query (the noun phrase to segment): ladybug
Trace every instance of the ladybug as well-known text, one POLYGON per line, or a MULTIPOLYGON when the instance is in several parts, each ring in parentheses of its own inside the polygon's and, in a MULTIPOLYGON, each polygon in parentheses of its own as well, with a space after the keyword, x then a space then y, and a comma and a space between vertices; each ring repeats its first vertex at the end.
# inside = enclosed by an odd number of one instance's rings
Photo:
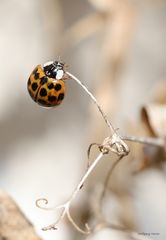
POLYGON ((33 100, 39 104, 40 105, 46 107, 53 107, 59 105, 63 101, 65 94, 65 85, 64 80, 68 79, 69 78, 65 72, 65 64, 61 62, 57 61, 51 61, 44 64, 43 67, 41 65, 37 65, 37 66, 33 71, 30 76, 28 80, 28 84, 27 85, 28 91, 33 100))

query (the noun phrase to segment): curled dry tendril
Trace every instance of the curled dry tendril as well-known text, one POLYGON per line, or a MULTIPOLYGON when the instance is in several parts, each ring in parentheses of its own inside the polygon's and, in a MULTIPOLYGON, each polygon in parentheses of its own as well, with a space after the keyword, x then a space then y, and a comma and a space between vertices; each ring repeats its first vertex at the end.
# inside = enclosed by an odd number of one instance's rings
POLYGON ((70 205, 71 201, 70 200, 63 204, 64 205, 59 205, 55 207, 53 207, 43 206, 43 204, 47 205, 48 204, 48 200, 44 198, 41 198, 36 200, 36 206, 44 210, 51 210, 62 209, 62 211, 59 216, 56 222, 54 222, 54 223, 42 228, 43 231, 52 230, 57 230, 57 226, 58 224, 65 216, 66 215, 70 223, 80 232, 84 234, 88 234, 90 233, 90 229, 88 225, 89 224, 85 224, 85 226, 86 230, 81 229, 75 222, 71 216, 70 211, 70 205))

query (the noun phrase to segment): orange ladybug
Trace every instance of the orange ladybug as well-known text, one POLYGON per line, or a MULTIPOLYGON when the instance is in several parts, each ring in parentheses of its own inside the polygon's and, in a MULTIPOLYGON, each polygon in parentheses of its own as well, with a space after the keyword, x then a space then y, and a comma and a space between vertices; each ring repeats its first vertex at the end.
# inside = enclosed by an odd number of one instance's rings
POLYGON ((68 79, 69 78, 65 73, 65 64, 61 62, 57 61, 52 61, 45 63, 43 66, 39 65, 34 69, 30 76, 28 80, 28 84, 27 85, 28 91, 33 100, 42 106, 47 107, 53 107, 59 105, 63 101, 65 94, 65 85, 64 80, 68 79))

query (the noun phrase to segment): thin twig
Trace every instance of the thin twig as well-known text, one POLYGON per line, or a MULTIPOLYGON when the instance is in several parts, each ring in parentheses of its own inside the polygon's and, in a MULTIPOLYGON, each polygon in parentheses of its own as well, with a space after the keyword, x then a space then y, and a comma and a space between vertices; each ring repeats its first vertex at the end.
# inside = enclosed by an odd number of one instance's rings
POLYGON ((73 200, 77 194, 81 187, 84 183, 90 174, 98 163, 103 156, 103 153, 101 152, 90 166, 82 178, 80 182, 77 186, 70 199, 71 199, 73 200))
POLYGON ((102 145, 101 144, 95 143, 91 143, 88 148, 87 152, 88 160, 87 165, 87 169, 88 169, 91 163, 90 158, 90 153, 93 146, 97 146, 98 148, 102 145))
POLYGON ((81 81, 72 74, 68 72, 66 72, 66 74, 78 83, 86 92, 90 97, 94 103, 95 103, 98 108, 98 109, 100 112, 104 120, 111 131, 111 134, 117 133, 116 132, 113 126, 109 120, 108 119, 106 115, 103 111, 101 107, 97 101, 97 100, 94 96, 81 81))
POLYGON ((116 130, 118 130, 114 128, 112 124, 108 119, 102 108, 97 101, 97 100, 94 96, 81 81, 72 74, 68 72, 65 72, 66 75, 70 78, 76 81, 85 91, 90 97, 93 102, 94 102, 102 116, 105 122, 109 128, 111 132, 111 136, 110 137, 106 139, 107 143, 108 144, 114 146, 115 149, 110 149, 119 155, 123 155, 124 156, 128 154, 129 153, 129 149, 127 145, 120 137, 117 133, 116 130))
POLYGON ((88 224, 87 223, 85 224, 86 230, 86 232, 83 230, 75 223, 70 214, 70 210, 68 207, 68 211, 67 214, 69 222, 74 226, 76 230, 84 234, 89 234, 91 232, 88 224))
POLYGON ((102 206, 102 200, 103 200, 106 193, 106 189, 107 190, 110 178, 111 177, 113 172, 115 168, 121 160, 123 157, 124 156, 119 156, 117 160, 112 164, 108 172, 105 180, 104 185, 100 198, 100 206, 102 206))
MULTIPOLYGON (((165 147, 165 143, 164 139, 158 138, 145 137, 129 136, 121 136, 120 138, 123 140, 130 141, 142 144, 146 144, 159 147, 163 147, 163 148, 165 147)), ((100 203, 101 203, 105 195, 106 191, 107 190, 109 181, 113 171, 122 158, 124 156, 120 156, 113 164, 110 169, 105 180, 104 186, 103 190, 101 194, 100 203)))
POLYGON ((159 147, 165 147, 166 143, 164 140, 165 139, 159 138, 144 137, 140 136, 121 136, 121 139, 128 141, 134 142, 142 144, 146 144, 159 147))

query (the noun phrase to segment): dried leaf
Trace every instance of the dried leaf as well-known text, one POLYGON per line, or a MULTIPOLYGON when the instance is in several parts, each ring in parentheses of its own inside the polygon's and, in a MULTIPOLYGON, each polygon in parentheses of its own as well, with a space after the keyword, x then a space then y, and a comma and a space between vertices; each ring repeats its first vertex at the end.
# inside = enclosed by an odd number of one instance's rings
POLYGON ((166 105, 156 104, 148 104, 142 108, 141 113, 142 119, 149 131, 152 136, 157 137, 166 138, 166 105))

